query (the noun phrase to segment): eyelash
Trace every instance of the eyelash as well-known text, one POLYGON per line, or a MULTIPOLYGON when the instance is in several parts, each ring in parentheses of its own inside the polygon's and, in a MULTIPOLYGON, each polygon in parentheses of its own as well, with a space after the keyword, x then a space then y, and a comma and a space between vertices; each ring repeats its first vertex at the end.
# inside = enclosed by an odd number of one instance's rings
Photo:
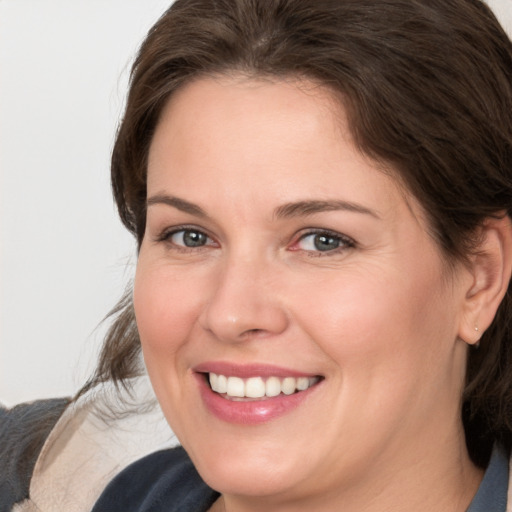
POLYGON ((336 241, 339 245, 337 247, 323 251, 319 250, 307 250, 301 249, 311 257, 320 257, 333 256, 356 246, 356 244, 354 240, 347 236, 334 231, 323 229, 313 229, 303 233, 293 245, 291 250, 296 251, 302 250, 296 246, 302 241, 303 241, 309 237, 324 236, 329 239, 336 241))
POLYGON ((203 245, 195 246, 191 246, 181 245, 176 243, 172 241, 172 237, 180 233, 186 234, 187 233, 194 233, 204 237, 211 242, 215 243, 213 239, 203 231, 192 226, 179 226, 179 227, 164 230, 161 234, 156 237, 156 242, 163 242, 169 244, 174 249, 181 252, 185 252, 196 251, 204 249, 214 244, 208 242, 203 245))
MULTIPOLYGON (((311 229, 302 233, 289 249, 292 251, 301 251, 311 257, 320 257, 333 256, 356 246, 355 241, 349 237, 336 232, 324 229, 311 229), (323 236, 338 243, 338 247, 331 249, 323 250, 302 249, 297 245, 309 237, 315 237, 317 236, 323 236)), ((182 252, 198 251, 212 246, 217 243, 207 234, 203 231, 192 226, 179 226, 179 227, 164 230, 156 239, 157 242, 164 242, 172 246, 173 249, 182 252), (196 246, 188 246, 176 243, 172 241, 172 237, 180 233, 186 234, 187 232, 196 234, 205 237, 207 242, 205 244, 196 246)))

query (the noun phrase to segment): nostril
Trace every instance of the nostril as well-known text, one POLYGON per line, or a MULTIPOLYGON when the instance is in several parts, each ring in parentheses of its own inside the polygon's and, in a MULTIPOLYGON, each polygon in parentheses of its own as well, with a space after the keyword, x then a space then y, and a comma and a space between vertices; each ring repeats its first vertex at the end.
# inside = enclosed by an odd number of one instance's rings
POLYGON ((266 331, 263 329, 256 328, 254 329, 249 329, 243 332, 240 337, 245 338, 256 337, 264 335, 266 331))

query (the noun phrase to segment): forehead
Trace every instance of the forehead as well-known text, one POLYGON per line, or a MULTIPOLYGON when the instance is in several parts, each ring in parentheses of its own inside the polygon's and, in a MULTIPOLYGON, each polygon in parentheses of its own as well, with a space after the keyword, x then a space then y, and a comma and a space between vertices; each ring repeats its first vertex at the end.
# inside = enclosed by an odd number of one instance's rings
MULTIPOLYGON (((194 136, 199 148, 215 142, 220 147, 228 146, 231 139, 243 142, 262 140, 263 136, 273 131, 280 136, 279 142, 283 145, 299 135, 299 130, 303 135, 318 136, 329 138, 341 136, 345 138, 350 137, 343 108, 333 93, 325 87, 308 80, 252 78, 240 76, 218 76, 198 79, 178 89, 171 97, 164 108, 150 150, 149 163, 154 156, 156 146, 162 148, 163 139, 194 136), (289 137, 285 137, 282 128, 286 124, 289 137), (288 130, 292 124, 294 131, 288 130), (226 135, 231 135, 230 139, 226 139, 226 135)), ((266 154, 273 148, 267 139, 266 154)))
POLYGON ((304 195, 314 195, 316 199, 337 199, 340 192, 348 200, 362 200, 375 206, 379 201, 381 208, 393 209, 399 204, 415 203, 392 176, 379 164, 361 153, 354 145, 342 103, 329 89, 311 81, 301 80, 272 80, 222 76, 198 79, 177 91, 164 108, 150 148, 148 164, 148 192, 153 193, 171 190, 174 194, 185 194, 196 202, 203 202, 229 189, 238 191, 234 200, 250 200, 258 197, 258 190, 263 191, 266 199, 273 197, 284 202, 304 199, 304 195))

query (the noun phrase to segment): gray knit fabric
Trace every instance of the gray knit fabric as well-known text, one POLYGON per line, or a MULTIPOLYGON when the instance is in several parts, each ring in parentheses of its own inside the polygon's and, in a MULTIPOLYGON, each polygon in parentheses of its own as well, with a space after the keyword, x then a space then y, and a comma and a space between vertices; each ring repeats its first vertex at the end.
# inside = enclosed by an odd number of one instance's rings
POLYGON ((43 400, 25 404, 21 404, 11 409, 0 406, 0 512, 9 512, 14 504, 28 498, 29 493, 30 479, 37 459, 41 449, 48 435, 69 402, 67 398, 43 400))

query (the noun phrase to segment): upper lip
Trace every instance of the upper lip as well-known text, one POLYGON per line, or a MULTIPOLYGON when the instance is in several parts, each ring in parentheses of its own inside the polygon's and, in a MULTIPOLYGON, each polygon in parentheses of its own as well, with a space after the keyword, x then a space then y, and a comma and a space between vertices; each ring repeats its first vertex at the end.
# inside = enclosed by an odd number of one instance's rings
POLYGON ((282 378, 289 377, 312 377, 319 376, 319 374, 292 369, 270 364, 259 363, 245 364, 240 364, 224 361, 212 361, 199 364, 192 369, 198 373, 213 373, 228 376, 232 376, 241 378, 260 377, 269 377, 273 376, 282 378))

